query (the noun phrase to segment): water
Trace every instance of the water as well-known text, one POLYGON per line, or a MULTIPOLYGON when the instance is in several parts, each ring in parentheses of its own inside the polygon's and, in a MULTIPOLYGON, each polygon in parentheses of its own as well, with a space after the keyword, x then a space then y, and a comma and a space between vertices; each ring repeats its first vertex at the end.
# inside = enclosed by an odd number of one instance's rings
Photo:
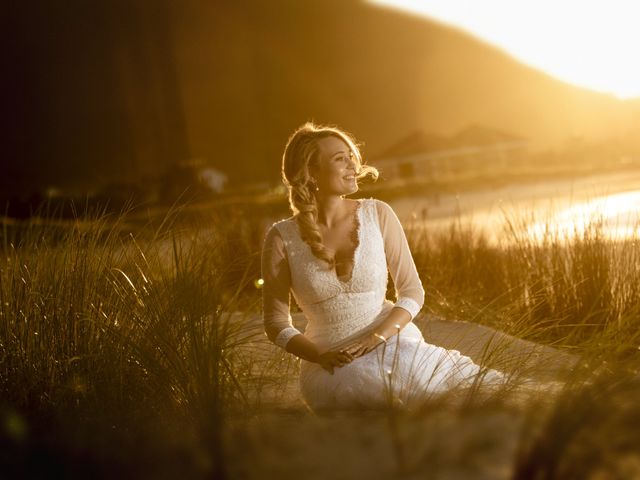
POLYGON ((562 241, 583 233, 590 223, 599 223, 605 236, 612 239, 639 238, 640 232, 640 171, 597 174, 586 177, 522 184, 507 185, 497 188, 488 188, 454 194, 396 199, 389 202, 407 228, 425 228, 433 231, 449 227, 455 221, 485 234, 491 243, 505 243, 524 236, 536 241, 542 241, 545 236, 562 241))

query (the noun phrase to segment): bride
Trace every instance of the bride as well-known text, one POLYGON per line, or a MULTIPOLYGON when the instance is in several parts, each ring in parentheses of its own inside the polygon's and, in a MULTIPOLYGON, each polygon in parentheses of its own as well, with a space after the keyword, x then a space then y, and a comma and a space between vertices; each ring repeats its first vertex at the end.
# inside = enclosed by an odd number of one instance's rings
POLYGON ((338 128, 307 122, 291 135, 284 151, 282 167, 283 180, 289 191, 289 203, 294 215, 273 224, 267 231, 262 249, 263 309, 265 333, 272 342, 301 359, 299 384, 303 399, 311 409, 377 407, 391 401, 405 405, 456 386, 484 384, 505 384, 506 375, 498 371, 481 367, 459 352, 427 343, 413 321, 423 306, 425 293, 410 252, 406 237, 397 216, 388 204, 376 199, 350 199, 345 197, 358 191, 358 180, 368 175, 378 178, 378 170, 362 163, 358 147, 351 136, 338 128), (308 321, 304 333, 293 327, 290 312, 290 292, 308 321), (386 299, 388 272, 392 278, 397 298, 395 302, 386 299))

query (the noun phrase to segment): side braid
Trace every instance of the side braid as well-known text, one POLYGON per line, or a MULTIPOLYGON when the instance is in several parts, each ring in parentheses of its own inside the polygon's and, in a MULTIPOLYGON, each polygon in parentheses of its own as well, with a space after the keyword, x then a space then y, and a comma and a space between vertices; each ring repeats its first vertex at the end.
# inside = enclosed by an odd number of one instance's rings
POLYGON ((330 269, 335 268, 335 254, 322 243, 322 237, 317 222, 318 211, 315 197, 308 186, 304 185, 296 188, 292 188, 290 194, 290 203, 298 210, 297 221, 301 234, 302 239, 309 245, 313 254, 318 258, 325 261, 330 269))

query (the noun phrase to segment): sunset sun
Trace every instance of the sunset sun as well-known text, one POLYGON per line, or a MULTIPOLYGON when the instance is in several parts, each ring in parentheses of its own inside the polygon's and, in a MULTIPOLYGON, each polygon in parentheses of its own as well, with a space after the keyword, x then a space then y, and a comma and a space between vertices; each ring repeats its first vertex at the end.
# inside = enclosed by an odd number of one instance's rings
POLYGON ((486 0, 482 2, 459 0, 369 0, 373 4, 384 7, 389 7, 432 18, 438 21, 466 31, 479 38, 502 49, 522 62, 544 71, 557 78, 575 85, 614 95, 622 99, 640 97, 640 68, 634 59, 636 46, 640 44, 640 29, 635 26, 640 8, 637 2, 625 1, 598 2, 570 0, 562 2, 543 1, 512 2, 501 0, 486 0))

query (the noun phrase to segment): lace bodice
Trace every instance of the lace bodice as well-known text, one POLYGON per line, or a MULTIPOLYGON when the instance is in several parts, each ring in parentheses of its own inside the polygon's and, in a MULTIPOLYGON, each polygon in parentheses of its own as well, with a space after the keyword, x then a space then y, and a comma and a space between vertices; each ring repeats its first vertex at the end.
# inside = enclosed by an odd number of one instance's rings
POLYGON ((356 212, 358 223, 357 235, 358 243, 353 255, 353 266, 349 280, 343 280, 323 261, 314 256, 308 244, 302 240, 296 218, 292 217, 274 223, 267 233, 262 253, 263 299, 265 330, 271 340, 283 347, 292 336, 301 333, 292 327, 289 311, 289 290, 307 319, 306 336, 320 347, 328 348, 354 336, 380 319, 385 304, 388 270, 392 275, 398 299, 395 305, 408 310, 412 318, 418 313, 424 301, 424 292, 408 247, 407 241, 399 221, 390 206, 377 199, 360 199, 356 212))

